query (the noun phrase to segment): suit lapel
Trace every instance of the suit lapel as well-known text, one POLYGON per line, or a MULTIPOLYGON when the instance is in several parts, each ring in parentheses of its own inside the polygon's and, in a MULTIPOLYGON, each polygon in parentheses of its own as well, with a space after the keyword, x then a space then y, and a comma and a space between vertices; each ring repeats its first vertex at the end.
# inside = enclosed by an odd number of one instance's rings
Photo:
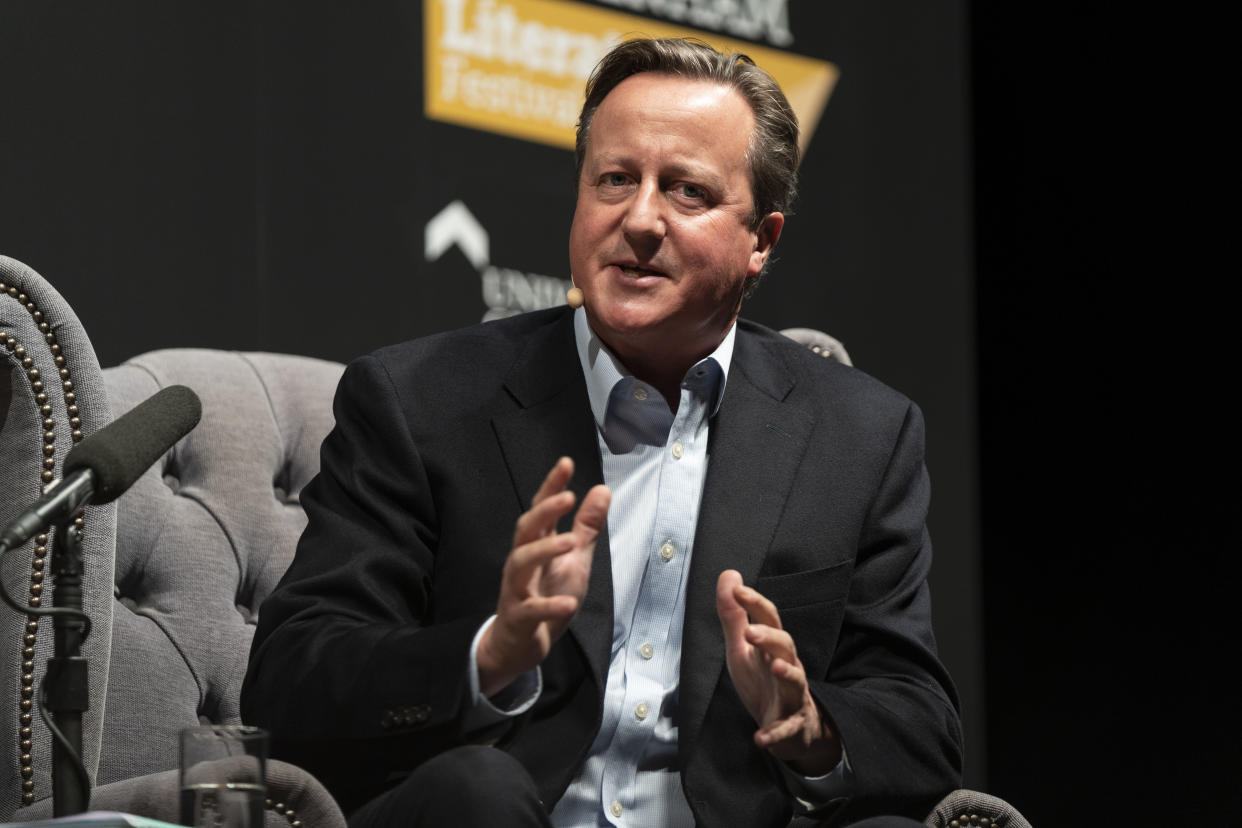
POLYGON ((813 426, 814 415, 786 399, 796 383, 784 361, 762 340, 739 331, 734 360, 721 406, 711 425, 708 468, 687 587, 685 626, 683 636, 680 694, 681 723, 679 740, 683 746, 695 745, 710 699, 724 671, 724 639, 715 608, 716 580, 725 569, 739 570, 745 583, 753 585, 774 534, 813 426))
MULTIPOLYGON (((525 510, 557 458, 568 454, 575 462, 575 473, 570 485, 580 502, 590 488, 603 481, 597 435, 574 338, 572 313, 566 313, 560 320, 535 332, 506 378, 505 386, 517 404, 517 409, 493 418, 493 424, 521 509, 525 510)), ((606 525, 596 544, 587 595, 569 629, 583 649, 602 694, 608 664, 613 623, 611 568, 606 525)), ((565 518, 560 529, 567 529, 572 517, 565 518)))

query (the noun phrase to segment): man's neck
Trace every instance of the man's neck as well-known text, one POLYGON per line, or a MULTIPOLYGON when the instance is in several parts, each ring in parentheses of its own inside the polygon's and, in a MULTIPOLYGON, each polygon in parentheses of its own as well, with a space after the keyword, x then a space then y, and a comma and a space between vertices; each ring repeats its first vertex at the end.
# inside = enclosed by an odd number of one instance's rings
MULTIPOLYGON (((689 371, 698 363, 708 357, 714 357, 724 370, 726 377, 733 352, 732 342, 736 319, 732 320, 716 342, 704 346, 690 356, 678 356, 677 352, 658 341, 651 343, 652 347, 618 348, 590 325, 589 317, 579 308, 575 323, 577 340, 584 369, 590 372, 593 361, 587 343, 592 338, 602 346, 613 362, 614 371, 630 375, 657 390, 675 415, 679 408, 683 384, 689 371)), ((603 420, 602 409, 594 412, 601 425, 603 420)), ((631 342, 622 344, 635 345, 631 342)))
POLYGON ((676 413, 680 402, 681 386, 686 374, 693 365, 711 354, 718 348, 732 326, 716 341, 687 356, 678 357, 667 351, 661 352, 659 348, 627 351, 618 348, 602 336, 600 338, 630 374, 654 387, 664 398, 672 411, 676 413), (656 355, 652 356, 650 351, 655 351, 656 355))

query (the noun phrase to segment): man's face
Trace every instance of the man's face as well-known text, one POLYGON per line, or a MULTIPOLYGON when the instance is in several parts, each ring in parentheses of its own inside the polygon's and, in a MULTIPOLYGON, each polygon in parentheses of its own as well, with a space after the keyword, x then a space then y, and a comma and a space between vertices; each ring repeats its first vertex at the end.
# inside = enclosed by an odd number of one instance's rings
POLYGON ((752 190, 746 154, 754 125, 753 112, 738 91, 720 84, 645 72, 625 79, 604 98, 591 124, 570 237, 570 261, 576 284, 584 292, 586 312, 594 330, 630 368, 649 360, 674 360, 685 367, 713 351, 737 316, 745 279, 760 272, 784 224, 781 213, 767 215, 758 230, 751 230, 752 190))

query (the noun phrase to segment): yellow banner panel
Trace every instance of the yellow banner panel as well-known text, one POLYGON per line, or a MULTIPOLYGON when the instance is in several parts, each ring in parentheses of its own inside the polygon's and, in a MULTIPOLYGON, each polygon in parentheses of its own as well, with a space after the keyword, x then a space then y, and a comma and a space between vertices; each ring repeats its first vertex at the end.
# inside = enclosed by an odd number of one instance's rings
POLYGON ((432 119, 563 148, 573 148, 576 119, 582 104, 585 83, 597 61, 620 40, 642 36, 695 36, 726 52, 744 52, 779 81, 798 115, 802 130, 802 150, 808 146, 840 72, 832 63, 645 18, 563 0, 424 0, 425 64, 425 115, 432 119))

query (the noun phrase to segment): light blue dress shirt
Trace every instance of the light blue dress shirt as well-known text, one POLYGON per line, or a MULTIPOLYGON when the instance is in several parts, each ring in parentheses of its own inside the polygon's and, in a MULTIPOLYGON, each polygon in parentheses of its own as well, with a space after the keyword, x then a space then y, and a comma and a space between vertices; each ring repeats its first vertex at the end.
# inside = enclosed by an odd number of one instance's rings
POLYGON ((553 825, 690 826, 694 821, 682 791, 677 761, 679 680, 686 586, 707 463, 708 426, 723 393, 736 336, 733 327, 715 352, 692 366, 683 379, 676 414, 654 387, 633 377, 590 330, 581 308, 575 318, 576 339, 599 437, 604 482, 613 492, 608 521, 613 587, 614 624, 601 727, 584 766, 552 813, 553 825))

